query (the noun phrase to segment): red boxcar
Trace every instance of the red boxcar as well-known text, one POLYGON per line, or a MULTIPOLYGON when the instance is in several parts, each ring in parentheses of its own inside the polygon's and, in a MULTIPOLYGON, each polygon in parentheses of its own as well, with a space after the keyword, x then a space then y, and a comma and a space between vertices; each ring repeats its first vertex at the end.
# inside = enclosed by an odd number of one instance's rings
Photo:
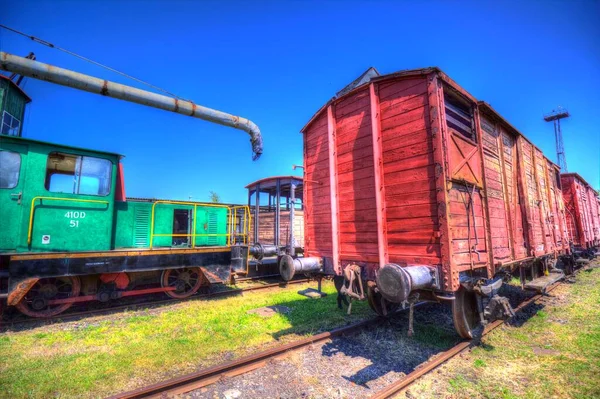
POLYGON ((356 275, 367 281, 369 302, 376 311, 383 314, 404 301, 412 302, 418 292, 420 299, 452 299, 457 332, 468 338, 479 325, 479 313, 492 311, 505 305, 496 292, 502 281, 498 276, 522 266, 521 279, 532 288, 548 285, 557 258, 569 250, 558 168, 537 148, 487 104, 478 101, 436 67, 402 72, 381 76, 371 68, 321 108, 302 130, 304 138, 305 257, 321 259, 324 272, 346 276, 346 286, 342 291, 362 299, 362 284, 352 281, 356 275), (477 299, 476 294, 485 297, 483 302, 477 299))
POLYGON ((600 244, 600 219, 599 200, 596 192, 581 176, 576 173, 563 173, 561 177, 563 196, 567 212, 566 213, 567 224, 570 236, 574 246, 583 249, 590 249, 596 247, 600 244))

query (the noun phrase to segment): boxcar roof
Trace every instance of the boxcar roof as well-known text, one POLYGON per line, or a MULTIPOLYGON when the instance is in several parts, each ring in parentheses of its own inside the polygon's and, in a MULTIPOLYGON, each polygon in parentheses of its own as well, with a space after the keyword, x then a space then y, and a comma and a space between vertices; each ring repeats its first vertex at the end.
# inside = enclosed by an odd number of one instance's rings
POLYGON ((42 145, 59 147, 73 150, 90 152, 99 154, 116 156, 119 157, 125 157, 123 155, 116 153, 106 151, 102 151, 85 148, 54 143, 38 140, 20 137, 13 136, 1 135, 2 140, 13 140, 19 142, 26 142, 40 144, 42 145))
POLYGON ((582 176, 577 173, 573 172, 569 172, 565 173, 561 173, 562 176, 570 177, 574 177, 578 179, 584 183, 587 186, 595 190, 592 185, 587 182, 582 176))
POLYGON ((418 76, 425 76, 431 73, 437 73, 439 77, 459 93, 473 102, 477 102, 476 99, 453 80, 438 67, 433 66, 419 69, 402 70, 384 75, 379 75, 379 72, 373 67, 371 67, 339 92, 322 106, 310 119, 300 131, 303 134, 310 124, 331 104, 342 98, 347 96, 362 88, 366 85, 372 82, 378 82, 391 79, 408 78, 418 76))

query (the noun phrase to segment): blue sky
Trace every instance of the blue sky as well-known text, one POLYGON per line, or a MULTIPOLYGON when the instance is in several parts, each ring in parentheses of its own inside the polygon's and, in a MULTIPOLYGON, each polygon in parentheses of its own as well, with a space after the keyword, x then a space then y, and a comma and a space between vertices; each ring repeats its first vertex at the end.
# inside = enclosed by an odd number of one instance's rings
MULTIPOLYGON (((437 65, 473 95, 488 102, 555 161, 553 129, 541 116, 559 105, 567 107, 573 116, 562 124, 569 170, 578 172, 594 186, 599 186, 600 160, 600 1, 357 2, 95 1, 49 1, 1 0, 0 22, 160 86, 200 104, 252 119, 262 129, 265 146, 262 159, 252 163, 250 145, 244 132, 186 117, 29 79, 24 88, 33 99, 25 123, 25 137, 115 152, 124 154, 127 196, 206 200, 211 190, 218 192, 224 202, 246 202, 245 184, 268 175, 292 174, 291 164, 302 164, 301 129, 319 107, 369 66, 375 66, 381 73, 437 65)), ((40 61, 123 83, 135 83, 63 53, 39 45, 7 31, 0 31, 0 49, 23 56, 33 50, 40 61)))

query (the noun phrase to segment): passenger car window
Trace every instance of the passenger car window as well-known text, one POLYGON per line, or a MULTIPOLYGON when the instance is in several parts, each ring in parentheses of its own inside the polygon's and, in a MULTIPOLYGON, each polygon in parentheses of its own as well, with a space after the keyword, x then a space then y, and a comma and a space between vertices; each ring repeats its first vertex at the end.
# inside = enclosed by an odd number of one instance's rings
POLYGON ((92 157, 69 154, 57 152, 52 152, 48 157, 46 175, 45 186, 48 191, 55 192, 90 195, 105 196, 110 194, 112 169, 112 163, 108 160, 92 157))
POLYGON ((0 151, 0 189, 10 189, 16 187, 18 183, 20 173, 21 159, 20 154, 14 152, 8 151, 0 151))

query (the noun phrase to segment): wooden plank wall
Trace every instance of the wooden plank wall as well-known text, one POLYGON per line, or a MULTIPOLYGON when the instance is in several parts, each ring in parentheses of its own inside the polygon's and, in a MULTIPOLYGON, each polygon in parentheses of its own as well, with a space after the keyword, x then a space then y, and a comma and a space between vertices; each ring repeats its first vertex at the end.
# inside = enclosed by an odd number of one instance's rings
POLYGON ((595 246, 600 243, 600 213, 598 207, 598 203, 596 191, 592 187, 588 185, 587 188, 587 195, 589 206, 590 211, 591 227, 591 237, 592 245, 595 246))
POLYGON ((548 181, 550 210, 549 219, 549 223, 550 227, 553 231, 554 237, 554 242, 556 250, 568 249, 568 236, 566 230, 566 224, 564 207, 561 202, 562 196, 559 184, 560 184, 560 175, 558 171, 549 160, 545 159, 548 181))
POLYGON ((425 78, 419 78, 384 82, 379 85, 380 116, 383 145, 383 165, 388 236, 388 250, 390 262, 416 264, 428 264, 435 265, 441 263, 439 235, 439 224, 437 212, 435 165, 431 132, 429 124, 429 110, 427 82, 425 78))
POLYGON ((505 169, 504 173, 506 181, 507 194, 512 226, 512 245, 514 252, 514 260, 527 258, 528 239, 523 222, 523 211, 524 204, 522 204, 518 191, 518 186, 517 182, 518 176, 518 165, 516 141, 515 136, 499 125, 497 125, 501 135, 501 145, 503 149, 503 164, 505 169))
POLYGON ((567 228, 570 239, 573 241, 574 245, 579 246, 583 245, 584 241, 580 233, 578 213, 578 209, 576 205, 576 193, 574 177, 572 176, 563 176, 561 178, 561 183, 566 216, 567 228))
POLYGON ((336 154, 338 178, 340 263, 352 261, 378 263, 377 228, 377 218, 375 197, 372 135, 369 92, 368 87, 344 98, 335 105, 336 154))
POLYGON ((554 233, 554 229, 550 219, 551 207, 549 198, 547 175, 547 162, 542 152, 538 149, 534 147, 533 152, 536 164, 534 169, 536 174, 537 185, 540 217, 540 221, 545 251, 547 253, 555 251, 556 247, 554 233))
POLYGON ((527 223, 531 231, 530 236, 533 239, 528 243, 536 256, 546 253, 545 238, 543 231, 540 209, 538 202, 539 197, 534 163, 533 146, 527 140, 521 140, 520 154, 523 159, 521 164, 525 178, 524 184, 525 190, 523 197, 526 202, 526 207, 528 210, 527 223))
POLYGON ((304 182, 305 216, 305 256, 332 256, 331 209, 329 163, 327 114, 323 111, 311 124, 304 133, 304 154, 305 176, 304 182))
MULTIPOLYGON (((274 244, 274 234, 275 212, 261 212, 259 219, 259 237, 258 242, 263 244, 274 244)), ((294 233, 296 241, 300 246, 304 246, 304 213, 300 210, 295 210, 294 229, 294 233)), ((290 212, 281 210, 280 213, 280 245, 287 245, 290 231, 289 229, 290 223, 289 216, 290 212)), ((250 242, 252 243, 257 242, 254 238, 254 229, 250 228, 250 242)))
MULTIPOLYGON (((509 207, 513 185, 512 178, 509 183, 505 175, 510 176, 512 172, 512 157, 502 152, 502 146, 500 142, 502 132, 489 120, 485 116, 481 116, 482 141, 484 152, 484 170, 487 186, 487 200, 489 211, 492 248, 495 262, 507 262, 513 260, 511 237, 513 233, 510 214, 516 207, 509 207), (503 158, 510 158, 511 163, 509 170, 504 171, 503 158)), ((512 150, 510 143, 507 149, 512 150)))

